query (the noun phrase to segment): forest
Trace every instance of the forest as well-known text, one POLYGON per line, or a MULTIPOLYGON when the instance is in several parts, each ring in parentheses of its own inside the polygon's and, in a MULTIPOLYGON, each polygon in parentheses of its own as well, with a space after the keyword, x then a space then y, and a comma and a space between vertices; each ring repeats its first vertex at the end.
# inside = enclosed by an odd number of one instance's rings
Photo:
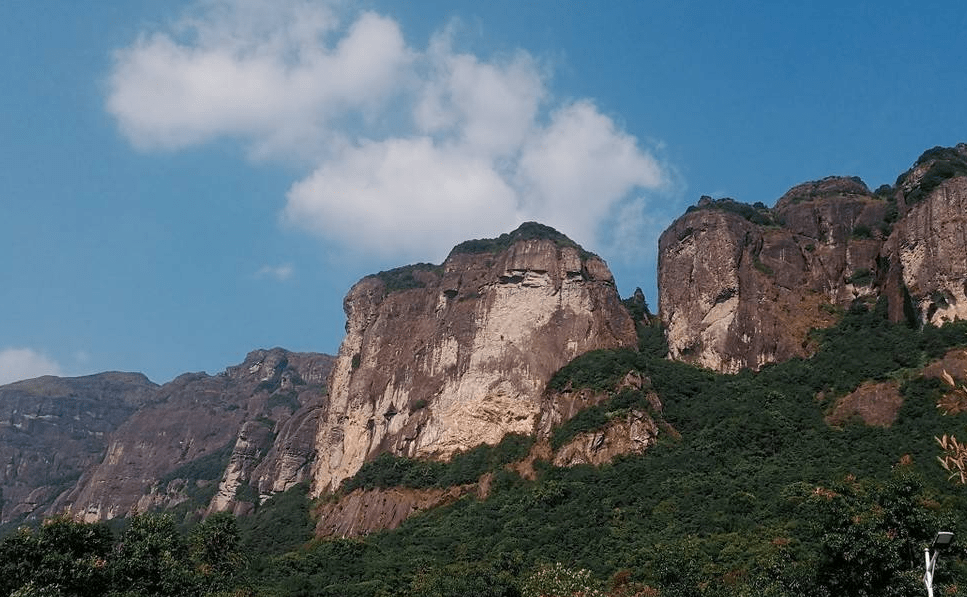
POLYGON ((304 484, 264 502, 253 515, 238 518, 222 513, 203 519, 150 511, 127 520, 87 524, 60 516, 10 533, 0 543, 0 595, 88 596, 179 595, 245 596, 576 597, 897 596, 923 595, 923 551, 938 530, 955 532, 954 545, 939 556, 934 587, 936 595, 967 595, 967 490, 956 473, 957 449, 950 439, 967 438, 967 402, 958 402, 960 380, 924 375, 924 367, 967 343, 967 323, 919 327, 888 322, 883 305, 858 304, 842 314, 838 326, 814 332, 815 355, 729 376, 666 360, 662 329, 645 315, 639 317, 639 350, 603 350, 580 356, 555 374, 549 388, 593 388, 609 398, 561 425, 550 440, 558 445, 580 432, 596 429, 633 408, 645 408, 647 391, 659 396, 665 433, 644 455, 619 457, 606 466, 561 468, 536 461, 536 479, 524 479, 507 465, 526 456, 535 438, 510 435, 498 446, 481 446, 444 463, 419 461, 385 455, 367 464, 335 494, 310 500, 304 484), (408 519, 400 528, 355 539, 314 539, 313 507, 354 489, 398 486, 437 487, 474 483, 483 473, 493 476, 487 498, 469 495, 408 519), (904 400, 893 425, 872 427, 858 419, 834 425, 826 419, 838 399, 868 382, 893 383, 904 400), (629 370, 648 381, 640 390, 618 387, 629 370))

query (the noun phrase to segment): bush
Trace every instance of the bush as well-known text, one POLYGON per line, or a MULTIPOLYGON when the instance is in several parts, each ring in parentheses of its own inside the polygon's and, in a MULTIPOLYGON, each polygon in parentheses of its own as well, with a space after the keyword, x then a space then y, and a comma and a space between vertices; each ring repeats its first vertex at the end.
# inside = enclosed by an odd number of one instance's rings
POLYGON ((594 254, 586 251, 565 235, 550 227, 536 222, 525 222, 512 232, 503 234, 496 238, 490 239, 478 239, 465 241, 453 248, 450 255, 469 254, 498 253, 505 250, 515 243, 524 240, 550 240, 560 247, 569 247, 577 249, 582 259, 586 259, 594 256, 594 254))

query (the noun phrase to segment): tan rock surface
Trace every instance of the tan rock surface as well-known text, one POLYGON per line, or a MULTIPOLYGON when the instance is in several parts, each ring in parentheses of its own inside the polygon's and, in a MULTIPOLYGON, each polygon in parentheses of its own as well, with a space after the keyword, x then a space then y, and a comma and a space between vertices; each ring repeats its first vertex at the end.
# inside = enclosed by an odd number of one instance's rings
POLYGON ((354 286, 346 297, 347 331, 331 378, 329 407, 321 422, 316 447, 320 457, 314 472, 314 493, 329 491, 358 470, 365 460, 385 451, 406 456, 443 459, 481 443, 495 444, 507 433, 532 433, 539 413, 541 392, 553 373, 577 355, 592 349, 636 345, 636 336, 631 318, 620 303, 610 271, 600 258, 586 253, 557 232, 533 223, 494 241, 473 241, 456 248, 441 266, 412 267, 365 278, 354 286))
POLYGON ((86 521, 109 519, 159 507, 168 508, 185 501, 192 495, 215 493, 209 508, 245 511, 236 498, 239 488, 252 482, 256 467, 263 465, 261 483, 269 494, 307 478, 315 455, 311 442, 316 427, 303 431, 308 449, 300 458, 286 460, 284 448, 272 451, 274 445, 294 441, 281 432, 282 443, 275 436, 301 409, 322 394, 322 383, 330 369, 331 356, 271 349, 250 352, 244 363, 215 376, 199 373, 185 374, 155 390, 142 406, 106 439, 106 451, 98 465, 86 470, 72 490, 58 498, 51 511, 68 508, 86 521))
POLYGON ((826 418, 828 424, 838 426, 846 424, 856 417, 861 420, 867 425, 881 427, 890 427, 895 421, 903 402, 897 382, 886 382, 874 383, 870 382, 862 385, 854 391, 838 400, 833 410, 826 418))
POLYGON ((779 199, 775 208, 744 206, 733 201, 704 199, 670 226, 659 239, 659 314, 666 328, 671 358, 727 373, 810 354, 809 330, 834 324, 836 308, 846 308, 859 299, 871 304, 884 297, 892 320, 935 324, 967 318, 967 144, 951 148, 936 148, 924 153, 912 169, 900 177, 897 188, 872 194, 858 178, 832 177, 796 186, 779 199))
POLYGON ((473 486, 442 489, 422 489, 398 488, 365 490, 357 489, 335 502, 322 503, 315 512, 317 518, 316 537, 359 537, 380 530, 395 529, 410 516, 425 510, 450 503, 472 490, 473 486))

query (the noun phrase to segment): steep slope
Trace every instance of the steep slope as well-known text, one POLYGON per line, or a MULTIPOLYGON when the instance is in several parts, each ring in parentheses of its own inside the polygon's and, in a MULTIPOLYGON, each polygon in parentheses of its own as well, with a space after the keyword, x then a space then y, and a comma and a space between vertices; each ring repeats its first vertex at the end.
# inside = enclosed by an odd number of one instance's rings
POLYGON ((127 373, 103 373, 95 375, 74 378, 44 377, 0 386, 0 511, 0 524, 41 512, 62 492, 103 456, 109 434, 125 421, 137 408, 154 394, 158 386, 141 374, 127 373))
POLYGON ((532 222, 497 239, 472 241, 456 246, 441 266, 416 265, 364 278, 351 289, 345 300, 347 331, 331 378, 330 405, 322 419, 315 447, 321 457, 314 470, 314 493, 334 489, 344 479, 354 474, 367 459, 386 451, 399 455, 442 459, 481 443, 495 444, 507 433, 532 433, 540 410, 540 395, 552 374, 576 355, 595 349, 636 345, 634 324, 619 300, 610 271, 601 259, 584 251, 557 231, 532 222))
POLYGON ((213 377, 203 373, 187 373, 158 388, 151 401, 134 412, 110 437, 104 454, 98 465, 86 471, 71 492, 56 502, 54 509, 69 508, 86 520, 109 519, 155 508, 169 508, 182 503, 215 509, 244 509, 257 499, 259 491, 271 493, 305 479, 314 456, 310 439, 315 431, 297 423, 313 416, 324 392, 322 382, 329 373, 332 358, 326 355, 293 353, 279 349, 252 351, 242 364, 213 377))
POLYGON ((967 144, 960 144, 953 148, 935 148, 924 153, 912 169, 900 176, 897 182, 897 202, 903 216, 896 224, 882 251, 884 257, 890 264, 887 285, 892 317, 896 320, 913 315, 917 320, 934 324, 967 318, 967 144))
POLYGON ((704 197, 666 230, 659 239, 659 312, 666 329, 671 357, 722 372, 733 372, 810 354, 809 329, 831 326, 837 313, 858 300, 874 301, 883 296, 888 302, 892 320, 937 323, 967 316, 967 241, 964 231, 967 190, 967 144, 951 148, 936 148, 925 153, 911 170, 900 177, 895 188, 885 187, 873 194, 859 178, 831 177, 792 188, 772 208, 704 197))

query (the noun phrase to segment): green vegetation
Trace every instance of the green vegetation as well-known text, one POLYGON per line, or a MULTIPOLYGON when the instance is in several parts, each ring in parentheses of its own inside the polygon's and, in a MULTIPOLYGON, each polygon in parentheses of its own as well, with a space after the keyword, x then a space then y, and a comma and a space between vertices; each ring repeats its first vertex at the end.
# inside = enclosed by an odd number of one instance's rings
POLYGON ((753 264, 755 268, 762 273, 772 277, 775 273, 774 270, 769 266, 764 263, 760 260, 758 255, 753 255, 753 264))
POLYGON ((637 287, 631 297, 622 300, 622 303, 628 311, 634 322, 638 323, 643 321, 647 321, 651 319, 652 315, 649 308, 642 291, 640 287, 637 287))
POLYGON ((301 406, 298 397, 298 392, 294 389, 290 389, 276 392, 270 395, 266 402, 266 409, 270 411, 275 408, 280 407, 285 407, 289 412, 293 412, 301 406))
POLYGON ((916 186, 905 197, 907 203, 911 205, 924 199, 937 187, 946 180, 958 176, 967 176, 967 155, 956 148, 938 147, 925 151, 917 161, 914 167, 898 177, 896 186, 901 186, 917 167, 932 162, 916 186))
POLYGON ((551 240, 558 246, 578 249, 582 259, 586 259, 594 256, 594 254, 583 250, 580 246, 565 235, 550 227, 536 222, 525 222, 512 232, 503 234, 496 238, 490 239, 481 239, 469 240, 461 243, 452 249, 450 255, 498 253, 507 249, 516 242, 528 240, 551 240))
POLYGON ((708 196, 703 196, 698 206, 689 206, 687 212, 698 210, 717 210, 735 214, 755 224, 762 226, 769 226, 779 224, 772 211, 760 202, 749 205, 730 198, 713 199, 708 196))
POLYGON ((275 556, 300 548, 313 537, 314 524, 310 517, 308 496, 309 482, 302 482, 281 493, 275 495, 259 504, 255 513, 239 518, 241 542, 244 553, 253 560, 269 556, 275 556))
MULTIPOLYGON (((583 410, 573 417, 554 429, 551 438, 551 447, 556 450, 578 435, 605 427, 613 418, 626 416, 630 410, 652 411, 651 406, 648 401, 645 394, 649 388, 640 389, 627 388, 615 394, 606 400, 583 410)), ((651 415, 658 416, 657 412, 651 415)))
POLYGON ((441 266, 428 263, 418 263, 379 272, 373 275, 384 283, 384 291, 388 294, 395 292, 418 288, 422 288, 427 285, 421 278, 427 276, 439 276, 443 270, 441 266))
POLYGON ((853 274, 848 278, 847 282, 856 286, 868 286, 872 284, 873 280, 873 274, 869 268, 859 268, 853 272, 853 274))
POLYGON ((393 487, 397 486, 415 488, 442 488, 474 483, 485 473, 498 471, 507 464, 525 458, 533 442, 533 437, 516 434, 507 434, 500 443, 494 446, 483 444, 452 457, 449 462, 428 461, 396 456, 386 453, 365 464, 356 475, 343 484, 340 491, 347 493, 358 488, 368 489, 393 487))
MULTIPOLYGON (((581 582, 584 589, 610 595, 654 594, 669 595, 919 595, 923 585, 910 584, 920 573, 922 542, 942 525, 967 532, 957 515, 967 504, 964 488, 950 484, 936 461, 935 432, 965 426, 967 416, 943 417, 934 406, 940 386, 917 375, 918 368, 955 346, 967 344, 967 325, 919 330, 886 322, 881 308, 855 307, 833 329, 815 334, 823 349, 814 357, 772 366, 757 374, 720 375, 634 351, 597 351, 578 358, 555 376, 553 386, 611 391, 629 370, 646 374, 664 404, 664 418, 681 433, 681 439, 667 436, 645 456, 620 458, 608 466, 559 469, 538 461, 538 478, 531 482, 500 469, 488 500, 467 497, 409 520, 397 531, 374 534, 363 540, 325 541, 303 553, 285 555, 285 595, 520 595, 538 583, 581 582), (834 430, 821 419, 831 400, 869 379, 900 379, 906 401, 893 428, 883 429, 854 425, 834 430), (861 562, 865 574, 853 576, 846 562, 861 562), (351 552, 353 572, 340 564, 351 552)), ((565 436, 580 424, 592 427, 610 412, 639 403, 640 394, 626 389, 554 431, 565 436)), ((359 486, 407 485, 417 464, 389 458, 360 474, 369 479, 359 486)), ((954 595, 967 577, 960 549, 947 554, 937 583, 954 595)), ((265 578, 265 587, 279 586, 276 572, 265 578)))
POLYGON ((170 515, 142 514, 129 519, 125 529, 116 537, 106 525, 80 523, 63 516, 47 520, 38 530, 22 529, 0 542, 0 595, 32 595, 56 597, 118 597, 219 595, 228 586, 245 589, 245 560, 241 552, 236 519, 229 514, 215 514, 195 527, 189 538, 180 533, 170 515))
POLYGON ((236 441, 232 439, 220 448, 208 454, 201 456, 174 469, 159 479, 159 483, 163 486, 176 479, 184 479, 189 481, 210 480, 219 480, 227 465, 236 441))
MULTIPOLYGON (((526 480, 504 466, 528 453, 533 438, 512 435, 498 446, 479 446, 445 464, 384 456, 365 466, 341 489, 402 486, 437 487, 474 482, 486 471, 494 474, 487 499, 472 494, 408 519, 400 528, 357 539, 314 540, 306 484, 263 502, 254 514, 236 521, 224 514, 183 536, 163 517, 134 522, 119 536, 67 522, 66 536, 81 536, 81 542, 40 538, 49 526, 8 536, 0 545, 0 596, 29 586, 56 595, 85 594, 64 584, 71 574, 88 581, 103 594, 321 596, 448 596, 605 595, 612 597, 869 596, 910 597, 922 595, 922 547, 939 528, 956 531, 959 544, 967 544, 967 487, 948 481, 934 436, 965 432, 967 413, 944 415, 936 405, 947 386, 921 375, 922 367, 955 347, 967 346, 967 323, 919 329, 887 322, 884 305, 858 305, 844 313, 837 327, 814 333, 817 355, 734 375, 722 375, 664 359, 657 325, 638 325, 649 351, 607 350, 585 354, 557 372, 550 384, 557 389, 595 389, 609 397, 553 430, 556 444, 632 408, 649 408, 642 391, 617 386, 631 370, 646 378, 663 404, 662 418, 679 433, 664 433, 646 455, 620 457, 607 466, 559 468, 541 460, 534 463, 536 478, 526 480), (895 382, 904 400, 895 423, 886 429, 853 423, 835 429, 823 421, 834 400, 870 380, 895 382)), ((936 595, 963 595, 967 584, 967 549, 957 544, 940 558, 935 586, 936 595)))

